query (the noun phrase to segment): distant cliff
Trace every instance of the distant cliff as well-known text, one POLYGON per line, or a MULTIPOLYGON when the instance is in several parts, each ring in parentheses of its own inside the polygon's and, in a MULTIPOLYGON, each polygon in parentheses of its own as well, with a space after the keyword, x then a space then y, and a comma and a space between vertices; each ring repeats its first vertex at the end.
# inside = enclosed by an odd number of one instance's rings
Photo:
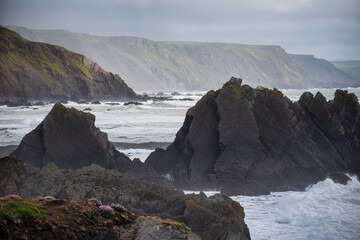
POLYGON ((224 192, 232 195, 247 194, 251 195, 264 194, 274 191, 301 190, 328 177, 332 177, 336 180, 345 181, 349 178, 341 173, 360 174, 360 106, 356 96, 341 90, 336 90, 334 100, 326 101, 325 97, 319 92, 314 96, 308 92, 304 93, 298 102, 292 102, 276 89, 272 90, 260 87, 255 89, 241 83, 241 79, 233 78, 218 91, 210 91, 193 107, 188 110, 183 126, 178 132, 174 141, 166 150, 157 149, 146 159, 145 164, 154 168, 160 175, 167 175, 173 179, 176 187, 185 189, 202 190, 220 189, 224 192))
POLYGON ((41 43, 28 41, 16 33, 0 26, 0 99, 18 98, 35 99, 56 99, 63 98, 86 99, 132 99, 137 97, 135 93, 119 76, 105 71, 98 65, 85 56, 69 51, 62 47, 41 43))
POLYGON ((134 37, 102 37, 70 32, 65 30, 32 30, 20 27, 9 27, 24 37, 30 40, 57 44, 90 57, 107 69, 124 77, 132 88, 143 91, 172 89, 187 90, 206 90, 220 87, 225 83, 219 79, 228 79, 232 76, 240 76, 249 81, 245 82, 255 87, 259 85, 282 88, 302 88, 311 86, 312 81, 305 71, 299 67, 280 46, 263 46, 236 44, 188 42, 160 42, 134 37))
POLYGON ((360 60, 355 60, 353 61, 333 61, 331 62, 334 66, 340 70, 349 74, 356 78, 358 81, 360 86, 360 60))
MULTIPOLYGON (((254 87, 261 85, 266 87, 289 88, 324 87, 329 87, 328 83, 339 83, 335 86, 348 86, 353 84, 350 76, 338 70, 335 75, 329 74, 318 74, 314 79, 312 72, 297 62, 279 46, 268 46, 237 44, 219 43, 184 42, 161 42, 135 37, 103 37, 86 34, 75 33, 65 30, 32 30, 21 27, 9 27, 24 37, 30 40, 50 43, 59 45, 88 56, 105 68, 124 77, 132 88, 143 91, 172 89, 187 90, 200 90, 217 89, 226 82, 221 79, 228 79, 232 76, 237 76, 247 79, 245 83, 254 87)), ((329 70, 328 66, 320 66, 322 72, 329 70)))
POLYGON ((357 78, 349 72, 344 69, 348 68, 338 68, 331 63, 323 59, 318 59, 311 55, 298 55, 290 54, 291 59, 303 69, 304 69, 313 82, 313 87, 342 87, 346 86, 355 87, 360 87, 360 74, 357 78))

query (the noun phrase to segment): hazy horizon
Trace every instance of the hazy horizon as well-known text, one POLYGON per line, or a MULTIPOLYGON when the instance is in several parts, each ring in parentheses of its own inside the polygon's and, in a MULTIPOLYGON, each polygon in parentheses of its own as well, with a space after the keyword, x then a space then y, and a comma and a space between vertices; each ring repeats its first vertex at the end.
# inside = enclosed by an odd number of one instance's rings
POLYGON ((148 0, 111 0, 99 2, 92 0, 63 1, 45 0, 0 0, 0 24, 6 26, 19 26, 31 29, 48 30, 65 30, 99 36, 129 36, 145 38, 157 41, 213 42, 258 45, 274 45, 281 46, 287 53, 310 55, 331 61, 360 60, 360 1, 356 0, 339 1, 335 0, 301 0, 297 1, 281 0, 256 0, 249 2, 244 1, 228 0, 217 2, 200 0, 195 2, 187 0, 182 1, 148 0))

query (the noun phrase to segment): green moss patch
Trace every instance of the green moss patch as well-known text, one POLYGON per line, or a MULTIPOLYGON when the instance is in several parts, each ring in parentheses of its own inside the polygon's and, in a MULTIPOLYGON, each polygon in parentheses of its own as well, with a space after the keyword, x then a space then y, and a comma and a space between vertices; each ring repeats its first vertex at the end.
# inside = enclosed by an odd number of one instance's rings
POLYGON ((37 202, 33 202, 29 200, 21 199, 10 198, 8 199, 4 199, 0 200, 0 214, 1 216, 14 217, 23 217, 25 216, 39 218, 45 218, 46 216, 46 212, 40 209, 42 203, 37 202))

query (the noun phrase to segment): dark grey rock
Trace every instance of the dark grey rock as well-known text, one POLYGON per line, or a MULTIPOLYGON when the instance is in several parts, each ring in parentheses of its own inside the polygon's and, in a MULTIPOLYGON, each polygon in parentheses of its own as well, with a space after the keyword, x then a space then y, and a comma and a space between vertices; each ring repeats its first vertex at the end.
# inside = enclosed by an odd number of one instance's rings
POLYGON ((132 101, 124 103, 124 106, 133 105, 144 105, 142 103, 134 101, 132 101))
POLYGON ((183 126, 178 132, 174 142, 165 150, 157 149, 148 157, 145 164, 163 175, 167 174, 175 180, 175 186, 179 188, 198 190, 211 189, 218 189, 228 194, 235 195, 241 194, 250 195, 267 194, 271 191, 298 190, 304 189, 308 186, 324 179, 332 172, 342 172, 360 175, 360 108, 356 96, 340 90, 336 90, 334 100, 326 101, 325 97, 319 92, 315 96, 307 92, 303 94, 298 102, 293 103, 276 89, 271 90, 264 88, 254 89, 246 85, 241 85, 241 79, 233 78, 220 89, 222 90, 208 92, 196 105, 188 110, 183 126))
POLYGON ((135 176, 143 180, 153 181, 165 185, 171 185, 170 181, 156 172, 153 168, 146 167, 141 161, 133 161, 121 152, 117 151, 112 143, 108 141, 107 134, 99 130, 95 125, 95 116, 90 113, 86 113, 72 108, 67 108, 57 102, 39 126, 25 136, 18 147, 11 154, 40 169, 49 163, 53 163, 58 167, 62 169, 76 169, 93 164, 96 164, 108 169, 116 169, 121 172, 126 172, 135 176))
POLYGON ((123 154, 115 150, 115 147, 108 141, 107 134, 100 131, 95 125, 95 116, 89 113, 85 113, 72 108, 67 108, 57 102, 52 109, 39 126, 24 137, 18 147, 11 155, 19 158, 37 167, 42 167, 51 162, 64 169, 76 169, 93 164, 93 163, 106 168, 115 168, 125 172, 132 161, 123 154))

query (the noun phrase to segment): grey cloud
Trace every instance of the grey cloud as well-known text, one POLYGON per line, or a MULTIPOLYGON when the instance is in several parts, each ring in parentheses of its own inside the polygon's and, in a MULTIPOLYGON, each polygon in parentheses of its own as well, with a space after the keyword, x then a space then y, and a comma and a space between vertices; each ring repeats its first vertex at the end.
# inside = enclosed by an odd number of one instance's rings
POLYGON ((148 38, 156 40, 176 40, 216 42, 228 42, 250 44, 264 44, 279 45, 285 48, 286 52, 313 54, 318 57, 330 60, 360 59, 360 0, 347 0, 343 1, 333 0, 256 0, 250 1, 228 0, 216 1, 200 0, 196 1, 190 0, 177 1, 173 0, 110 0, 106 1, 82 0, 65 1, 41 0, 0 0, 0 24, 7 25, 16 25, 40 29, 68 29, 75 32, 89 33, 95 35, 130 35, 148 38))

